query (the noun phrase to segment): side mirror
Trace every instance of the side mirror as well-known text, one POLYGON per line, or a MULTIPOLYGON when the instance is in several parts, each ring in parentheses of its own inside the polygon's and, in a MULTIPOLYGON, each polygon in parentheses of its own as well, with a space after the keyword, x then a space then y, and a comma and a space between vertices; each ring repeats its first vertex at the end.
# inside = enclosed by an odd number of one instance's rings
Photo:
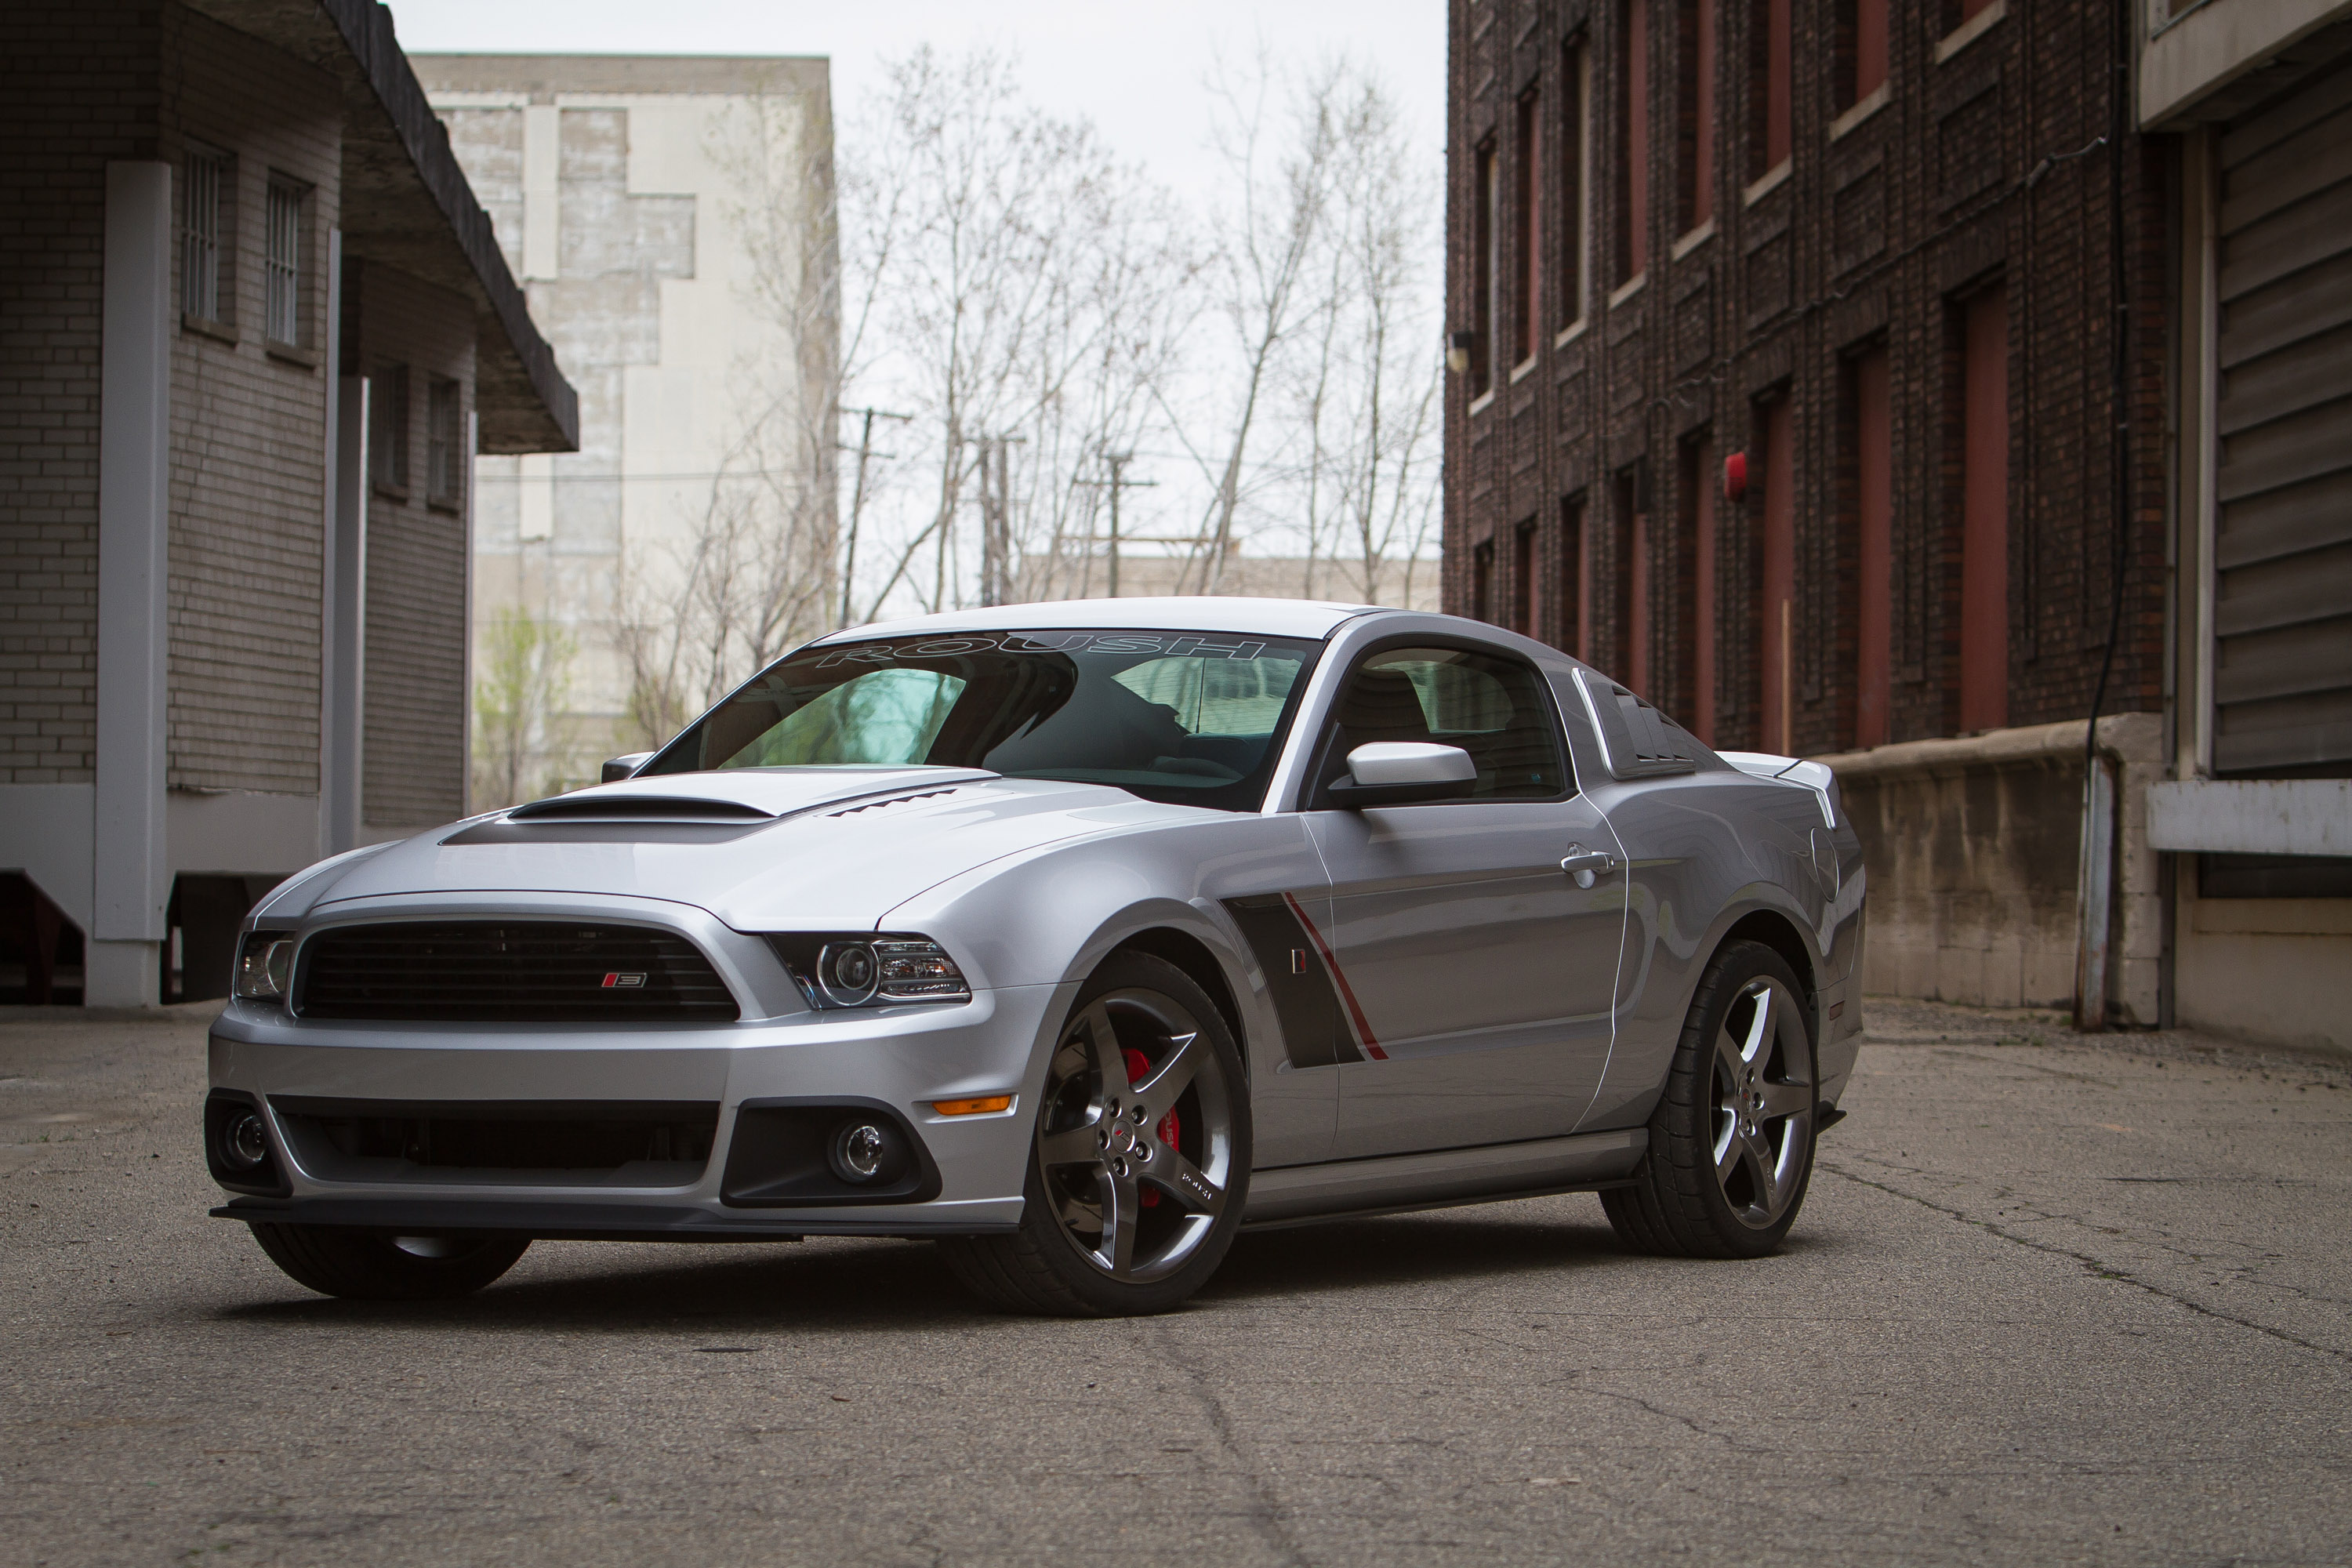
POLYGON ((1374 742, 1357 747, 1349 753, 1349 777, 1331 783, 1327 793, 1334 805, 1348 809, 1430 802, 1465 797, 1475 788, 1477 773, 1475 761, 1462 748, 1424 742, 1374 742))
POLYGON ((654 756, 653 752, 639 752, 611 758, 603 763, 600 783, 610 783, 627 779, 654 756))

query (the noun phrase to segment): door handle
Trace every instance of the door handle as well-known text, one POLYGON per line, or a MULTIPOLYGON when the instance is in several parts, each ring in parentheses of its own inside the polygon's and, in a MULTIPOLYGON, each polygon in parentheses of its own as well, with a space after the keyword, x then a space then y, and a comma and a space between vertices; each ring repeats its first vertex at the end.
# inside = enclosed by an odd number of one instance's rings
POLYGON ((1561 870, 1572 876, 1580 889, 1589 889, 1593 886, 1598 876, 1610 874, 1623 868, 1623 862, 1617 857, 1605 851, 1587 850, 1580 845, 1570 845, 1569 855, 1559 862, 1561 870))

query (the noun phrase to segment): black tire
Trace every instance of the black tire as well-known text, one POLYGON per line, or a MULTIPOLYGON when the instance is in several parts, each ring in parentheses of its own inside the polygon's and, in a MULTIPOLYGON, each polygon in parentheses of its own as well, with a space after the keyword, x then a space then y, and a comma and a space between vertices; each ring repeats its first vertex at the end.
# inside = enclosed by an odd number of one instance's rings
POLYGON ((365 1228, 251 1223, 257 1242, 285 1274, 312 1290, 342 1299, 383 1301, 446 1300, 474 1293, 506 1273, 522 1256, 530 1240, 495 1237, 409 1237, 365 1228))
POLYGON ((1007 1312, 1072 1317, 1137 1316, 1170 1311, 1200 1289, 1219 1267, 1240 1224, 1248 1184, 1252 1127, 1242 1054, 1220 1012, 1200 986, 1173 964, 1146 954, 1122 952, 1107 960, 1080 990, 1048 1066, 1031 1142, 1021 1226, 1015 1234, 943 1240, 946 1261, 958 1280, 983 1300, 1007 1312), (1117 1037, 1116 1070, 1102 1064, 1094 1030, 1099 1026, 1117 1037), (1160 1076, 1188 1048, 1179 1038, 1204 1049, 1190 1059, 1180 1084, 1160 1076), (1123 1207, 1128 1218, 1124 1269, 1108 1216, 1123 1207), (1139 1053, 1150 1068, 1130 1084, 1128 1062, 1139 1053), (1094 1191, 1095 1243, 1087 1242, 1088 1190, 1094 1191))
POLYGON ((1632 1185, 1602 1192, 1603 1208, 1622 1242, 1635 1251, 1674 1257, 1756 1258, 1778 1249, 1801 1207, 1812 1166, 1818 1108, 1811 1028, 1801 1001, 1805 989, 1783 958, 1759 943, 1728 942, 1711 961, 1697 989, 1674 1056, 1663 1094, 1649 1123, 1650 1145, 1632 1185))

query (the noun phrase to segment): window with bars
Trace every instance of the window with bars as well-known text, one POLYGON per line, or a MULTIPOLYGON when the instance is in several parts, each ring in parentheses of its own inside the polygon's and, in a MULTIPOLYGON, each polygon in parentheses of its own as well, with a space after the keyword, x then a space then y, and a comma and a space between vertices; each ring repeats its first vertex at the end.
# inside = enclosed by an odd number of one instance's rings
POLYGON ((292 183, 272 178, 267 192, 266 333, 270 342, 289 346, 301 346, 303 328, 302 295, 305 190, 292 183))
POLYGON ((193 149, 186 154, 184 171, 181 274, 183 315, 204 322, 226 324, 229 291, 226 286, 228 200, 232 186, 229 160, 225 154, 193 149))
POLYGON ((427 504, 454 510, 463 506, 465 484, 462 397, 460 384, 455 380, 436 376, 429 380, 427 407, 427 504))

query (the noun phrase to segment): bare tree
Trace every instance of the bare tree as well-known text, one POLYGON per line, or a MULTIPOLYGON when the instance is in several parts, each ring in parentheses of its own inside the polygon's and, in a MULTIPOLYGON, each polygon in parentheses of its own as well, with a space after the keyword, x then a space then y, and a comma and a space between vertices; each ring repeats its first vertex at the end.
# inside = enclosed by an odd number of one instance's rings
POLYGON ((483 658, 474 695, 476 732, 472 804, 478 808, 512 805, 562 787, 570 770, 571 755, 559 724, 570 695, 572 664, 577 651, 576 640, 562 626, 509 605, 496 610, 483 642, 483 658))
POLYGON ((922 498, 900 497, 897 543, 867 600, 870 616, 904 585, 927 610, 964 602, 984 552, 1001 563, 985 593, 1022 598, 1052 595, 1084 561, 1099 498, 1084 483, 1105 449, 1133 439, 1153 415, 1150 389, 1173 353, 1187 271, 1171 203, 1137 172, 1112 160, 1089 124, 1050 117, 1022 101, 1010 60, 986 51, 950 60, 924 47, 890 65, 888 97, 856 139, 862 155, 844 186, 858 215, 852 266, 875 300, 876 352, 860 389, 918 416, 905 436, 908 458, 929 475, 922 498), (958 524, 977 510, 992 536, 985 551, 964 545, 958 524), (986 496, 977 483, 991 464, 986 496))

